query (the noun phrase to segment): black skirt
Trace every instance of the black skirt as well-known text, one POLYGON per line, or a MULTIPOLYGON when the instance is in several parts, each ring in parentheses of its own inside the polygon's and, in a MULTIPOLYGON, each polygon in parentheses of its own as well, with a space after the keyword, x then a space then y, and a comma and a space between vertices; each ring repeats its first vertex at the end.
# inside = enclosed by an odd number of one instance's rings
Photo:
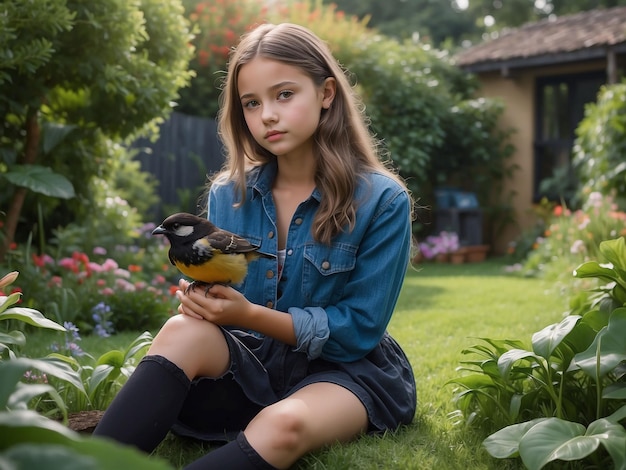
POLYGON ((416 410, 416 387, 412 369, 406 356, 400 347, 390 335, 385 334, 378 346, 362 359, 347 363, 332 362, 321 359, 308 360, 306 354, 294 351, 292 347, 268 337, 259 337, 240 330, 222 328, 232 357, 229 370, 220 378, 197 378, 192 383, 190 391, 172 431, 176 434, 208 441, 228 441, 234 439, 261 409, 286 397, 305 386, 320 382, 329 382, 342 386, 356 395, 366 408, 369 421, 369 432, 380 432, 397 428, 412 421, 416 410))

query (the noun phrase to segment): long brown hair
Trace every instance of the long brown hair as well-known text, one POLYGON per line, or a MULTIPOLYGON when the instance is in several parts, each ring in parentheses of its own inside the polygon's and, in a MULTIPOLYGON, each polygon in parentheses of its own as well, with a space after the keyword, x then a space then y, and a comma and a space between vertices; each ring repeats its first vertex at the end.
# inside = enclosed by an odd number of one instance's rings
POLYGON ((228 70, 221 96, 220 111, 218 117, 218 129, 228 156, 223 171, 216 177, 234 181, 243 201, 245 197, 246 170, 265 163, 276 157, 255 141, 246 124, 237 86, 240 68, 256 57, 261 57, 281 62, 298 68, 312 79, 316 86, 322 86, 327 77, 334 77, 336 81, 336 94, 330 108, 322 111, 318 127, 313 137, 315 144, 314 149, 317 167, 315 180, 322 197, 313 225, 313 236, 318 242, 329 243, 335 234, 354 228, 357 202, 353 199, 358 177, 366 172, 384 173, 395 179, 406 189, 400 178, 379 159, 379 143, 369 131, 368 124, 360 98, 356 95, 344 70, 332 55, 326 44, 308 29, 294 24, 284 23, 279 25, 263 24, 244 36, 238 46, 231 53, 228 70))

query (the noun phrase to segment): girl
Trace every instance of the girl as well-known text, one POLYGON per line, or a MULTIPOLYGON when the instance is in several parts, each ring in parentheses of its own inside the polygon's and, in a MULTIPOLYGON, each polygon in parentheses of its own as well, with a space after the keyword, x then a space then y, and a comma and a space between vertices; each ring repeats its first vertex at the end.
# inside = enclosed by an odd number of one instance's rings
POLYGON ((411 199, 404 184, 378 160, 376 143, 369 133, 359 103, 346 76, 323 42, 310 31, 294 24, 262 25, 244 37, 232 54, 222 96, 219 128, 227 153, 226 167, 209 188, 208 217, 219 227, 238 234, 259 246, 264 256, 250 265, 246 280, 235 288, 219 285, 186 293, 188 281, 179 281, 179 314, 169 319, 156 336, 148 352, 106 412, 95 432, 151 452, 169 431, 201 439, 230 441, 186 467, 223 469, 288 468, 304 454, 331 443, 350 440, 365 432, 381 432, 412 422, 416 405, 415 382, 409 362, 399 346, 386 332, 407 269, 411 240, 411 199))

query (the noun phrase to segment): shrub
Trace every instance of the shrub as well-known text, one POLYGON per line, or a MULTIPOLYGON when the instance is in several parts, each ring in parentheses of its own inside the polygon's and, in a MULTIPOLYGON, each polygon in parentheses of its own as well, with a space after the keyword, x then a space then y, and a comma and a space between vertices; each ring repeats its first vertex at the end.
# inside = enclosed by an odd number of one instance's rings
POLYGON ((585 117, 580 123, 576 131, 577 137, 574 148, 574 164, 583 183, 580 196, 582 197, 592 192, 598 192, 605 196, 617 194, 621 199, 617 201, 622 208, 626 208, 626 170, 626 82, 603 86, 599 92, 597 102, 587 105, 585 112, 585 117))
POLYGON ((177 303, 172 293, 177 288, 172 284, 179 276, 178 271, 169 264, 167 253, 168 245, 154 238, 147 238, 155 225, 147 225, 137 230, 131 244, 95 246, 89 254, 78 249, 82 245, 87 245, 81 237, 81 228, 75 227, 57 232, 58 249, 54 255, 32 253, 29 246, 18 247, 9 253, 8 263, 22 272, 18 288, 34 293, 28 301, 28 306, 51 312, 60 322, 73 322, 83 333, 101 332, 105 324, 110 321, 110 331, 157 329, 175 310, 177 303))
POLYGON ((587 198, 580 209, 572 212, 565 207, 558 205, 554 207, 544 231, 535 241, 535 245, 522 266, 523 271, 528 275, 541 275, 552 280, 562 279, 565 273, 570 274, 576 266, 584 261, 596 258, 602 260, 602 254, 598 248, 601 241, 625 235, 626 213, 619 211, 612 196, 604 196, 598 192, 592 192, 587 198))
POLYGON ((479 425, 488 430, 501 429, 483 441, 487 451, 497 458, 521 457, 528 469, 539 469, 551 461, 559 459, 569 461, 589 458, 597 468, 623 468, 626 463, 626 430, 621 423, 626 417, 626 338, 623 333, 626 326, 626 243, 624 237, 600 243, 600 253, 607 264, 591 261, 581 264, 573 274, 577 277, 602 281, 593 294, 584 299, 576 298, 571 312, 560 321, 537 332, 532 337, 530 349, 525 341, 480 338, 481 342, 461 352, 467 357, 460 369, 467 373, 451 381, 457 388, 454 401, 459 408, 453 416, 468 424, 479 425), (601 444, 609 453, 596 452, 601 444))
MULTIPOLYGON (((13 348, 25 344, 27 338, 21 330, 5 331, 0 329, 0 380, 1 385, 0 396, 0 452, 4 468, 66 468, 69 462, 82 468, 116 469, 127 467, 138 469, 167 469, 166 464, 158 459, 148 457, 138 451, 93 437, 87 438, 69 430, 64 424, 51 420, 27 407, 43 395, 48 395, 54 407, 50 412, 59 411, 67 421, 67 402, 52 384, 57 380, 60 387, 73 390, 75 396, 87 398, 87 392, 80 375, 85 369, 72 369, 74 364, 71 358, 57 354, 47 358, 37 359, 18 357, 13 348)), ((129 359, 149 344, 150 339, 143 334, 120 359, 121 351, 113 351, 101 357, 87 382, 91 397, 110 397, 108 393, 120 372, 125 372, 129 359)), ((46 318, 39 311, 16 306, 22 294, 1 295, 2 290, 14 282, 19 273, 13 271, 0 279, 0 325, 5 325, 7 320, 23 322, 36 327, 62 331, 64 327, 46 318)))

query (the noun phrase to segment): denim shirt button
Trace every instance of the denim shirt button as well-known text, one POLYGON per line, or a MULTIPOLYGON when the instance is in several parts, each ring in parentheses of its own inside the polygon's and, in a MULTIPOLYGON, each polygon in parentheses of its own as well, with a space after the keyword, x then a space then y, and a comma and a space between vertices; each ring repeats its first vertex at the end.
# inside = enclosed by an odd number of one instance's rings
POLYGON ((324 261, 321 265, 322 269, 327 270, 330 268, 330 262, 328 261, 324 261))
POLYGON ((266 273, 266 278, 268 279, 272 279, 274 276, 274 272, 271 270, 267 270, 266 273))
POLYGON ((271 309, 272 308, 273 308, 274 303, 271 301, 267 301, 266 303, 266 307, 271 309))
POLYGON ((274 237, 274 233, 273 231, 269 231, 268 235, 267 235, 269 239, 272 239, 274 237))
POLYGON ((301 225, 303 223, 303 219, 300 217, 299 217, 294 220, 294 221, 296 225, 301 225))
POLYGON ((288 249, 290 250, 287 250, 286 254, 289 256, 291 256, 293 254, 293 250, 292 249, 288 249))

